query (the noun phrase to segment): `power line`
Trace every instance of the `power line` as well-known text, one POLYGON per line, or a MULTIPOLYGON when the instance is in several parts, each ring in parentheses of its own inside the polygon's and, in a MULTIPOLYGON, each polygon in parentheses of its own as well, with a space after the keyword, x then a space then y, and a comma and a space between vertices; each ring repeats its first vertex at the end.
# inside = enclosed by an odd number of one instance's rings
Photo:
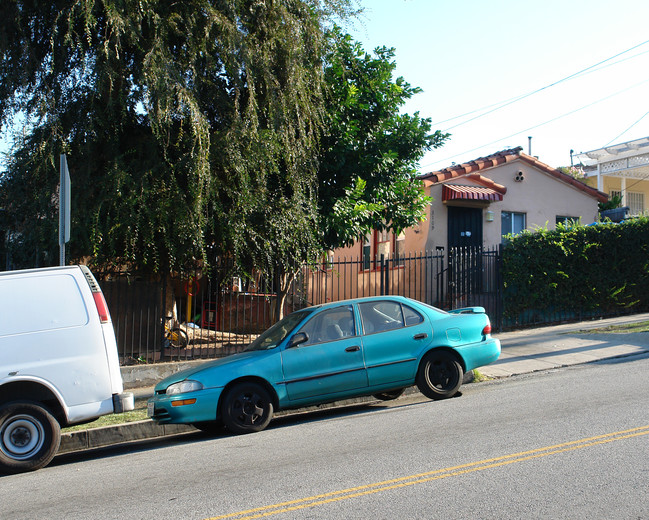
MULTIPOLYGON (((445 132, 463 125, 487 115, 547 89, 586 73, 587 71, 594 72, 595 68, 636 49, 648 43, 649 39, 606 59, 545 86, 525 94, 514 97, 501 102, 496 103, 435 123, 431 126, 436 126, 443 123, 464 117, 481 111, 486 109, 493 108, 476 116, 445 129, 445 132)), ((639 56, 649 51, 644 52, 609 65, 613 65, 639 56)))
POLYGON ((637 124, 645 117, 649 114, 649 111, 648 111, 630 126, 617 136, 603 146, 605 147, 609 145, 613 142, 617 140, 637 124))
POLYGON ((477 150, 484 147, 491 145, 527 132, 568 116, 585 109, 635 88, 649 82, 649 78, 638 83, 592 102, 543 122, 501 138, 495 140, 465 151, 459 153, 444 159, 439 160, 420 167, 421 168, 426 168, 435 164, 448 161, 454 158, 477 150))

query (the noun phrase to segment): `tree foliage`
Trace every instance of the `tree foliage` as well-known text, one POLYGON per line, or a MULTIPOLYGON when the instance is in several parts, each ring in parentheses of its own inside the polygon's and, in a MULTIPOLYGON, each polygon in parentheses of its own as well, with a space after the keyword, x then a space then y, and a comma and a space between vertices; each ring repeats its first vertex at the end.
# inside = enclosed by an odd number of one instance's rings
POLYGON ((425 150, 441 145, 446 135, 430 132, 430 120, 399 113, 404 103, 419 91, 400 78, 394 79, 394 50, 381 48, 371 55, 331 23, 332 13, 349 15, 351 0, 188 0, 181 2, 159 2, 152 0, 58 0, 54 2, 11 0, 0 6, 0 123, 9 124, 21 117, 26 123, 24 135, 16 141, 1 182, 0 202, 11 236, 14 260, 26 251, 25 266, 56 263, 58 154, 67 153, 73 185, 71 259, 90 258, 103 265, 134 266, 153 272, 180 272, 213 262, 215 254, 233 256, 242 268, 278 274, 278 287, 289 283, 293 262, 309 259, 324 250, 351 242, 373 228, 401 230, 419 221, 427 202, 413 169, 425 150))
POLYGON ((300 219, 313 219, 312 187, 315 183, 315 147, 322 122, 321 69, 323 12, 318 1, 193 0, 181 2, 90 0, 83 2, 64 0, 52 3, 17 1, 3 3, 0 31, 1 74, 0 117, 3 123, 22 113, 30 124, 25 138, 18 146, 3 180, 4 204, 14 218, 13 225, 23 237, 31 234, 30 227, 48 222, 57 202, 49 194, 56 193, 58 154, 67 151, 73 186, 73 256, 93 255, 102 262, 135 263, 153 270, 189 268, 204 259, 207 242, 218 242, 221 250, 243 251, 245 244, 258 238, 249 223, 258 223, 260 210, 290 206, 300 219), (34 196, 16 197, 28 184, 37 184, 34 196))
POLYGON ((327 128, 322 141, 319 176, 319 203, 323 221, 324 248, 333 248, 349 244, 373 229, 389 228, 397 232, 414 225, 424 218, 424 211, 429 201, 424 195, 421 182, 416 179, 416 164, 427 150, 441 146, 449 136, 438 131, 431 133, 431 119, 401 113, 402 105, 422 90, 412 86, 401 77, 393 78, 396 65, 394 60, 395 50, 384 47, 376 48, 373 55, 364 51, 361 44, 337 28, 328 32, 328 49, 325 68, 327 113, 327 128))

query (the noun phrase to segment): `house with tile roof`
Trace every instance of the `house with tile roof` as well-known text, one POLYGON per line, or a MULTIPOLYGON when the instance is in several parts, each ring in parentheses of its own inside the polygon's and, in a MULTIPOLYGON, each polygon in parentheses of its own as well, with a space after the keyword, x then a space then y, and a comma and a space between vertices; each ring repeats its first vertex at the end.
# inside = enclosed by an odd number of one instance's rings
POLYGON ((330 252, 323 264, 308 274, 304 282, 314 303, 385 293, 400 294, 443 308, 457 308, 473 305, 484 306, 492 316, 499 316, 500 299, 496 290, 498 285, 495 249, 509 234, 539 228, 554 229, 559 222, 580 221, 586 225, 598 219, 598 203, 608 201, 608 195, 525 153, 518 147, 421 175, 426 195, 433 197, 425 220, 397 235, 383 231, 374 231, 351 246, 330 252), (451 254, 451 247, 480 246, 482 254, 466 248, 463 255, 451 254))
POLYGON ((426 220, 396 236, 386 232, 375 232, 353 246, 334 251, 334 258, 360 256, 366 259, 411 252, 433 251, 458 246, 494 246, 501 243, 507 234, 547 227, 554 230, 558 222, 580 221, 586 225, 598 219, 598 203, 608 201, 608 195, 523 152, 521 147, 500 151, 488 156, 421 175, 427 195, 433 198, 426 220))

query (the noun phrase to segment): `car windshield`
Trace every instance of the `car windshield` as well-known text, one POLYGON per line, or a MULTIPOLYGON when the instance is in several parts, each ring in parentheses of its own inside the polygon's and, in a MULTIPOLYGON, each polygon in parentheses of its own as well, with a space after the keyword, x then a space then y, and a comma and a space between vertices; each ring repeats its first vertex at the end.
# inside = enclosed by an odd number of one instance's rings
POLYGON ((244 350, 249 351, 273 349, 283 340, 287 337, 304 318, 313 312, 313 309, 307 309, 295 312, 287 316, 272 326, 263 333, 244 350))

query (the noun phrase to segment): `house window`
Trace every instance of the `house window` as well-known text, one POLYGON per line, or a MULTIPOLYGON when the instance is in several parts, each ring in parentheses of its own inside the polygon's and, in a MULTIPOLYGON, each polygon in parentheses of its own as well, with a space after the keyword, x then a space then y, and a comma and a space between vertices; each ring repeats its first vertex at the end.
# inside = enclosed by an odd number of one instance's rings
POLYGON ((363 270, 369 270, 371 267, 371 254, 372 238, 372 234, 368 232, 363 239, 362 254, 363 270))
POLYGON ((627 192, 626 195, 625 205, 629 207, 629 215, 641 215, 644 211, 644 193, 636 192, 627 192))
POLYGON ((564 216, 558 216, 560 215, 556 216, 556 225, 561 224, 565 226, 566 227, 573 227, 579 223, 580 218, 578 217, 564 216))
POLYGON ((333 269, 334 259, 334 255, 333 251, 330 251, 323 255, 323 263, 322 268, 324 271, 328 271, 333 269))
POLYGON ((369 270, 376 267, 382 255, 386 259, 391 259, 391 266, 399 266, 404 264, 404 257, 405 231, 396 235, 386 230, 378 231, 376 230, 364 236, 362 246, 362 270, 369 270))
MULTIPOLYGON (((629 208, 629 215, 639 215, 644 213, 644 193, 638 192, 626 192, 624 198, 622 205, 629 208)), ((611 190, 610 194, 611 198, 618 197, 622 198, 622 191, 611 190)))
POLYGON ((526 213, 509 212, 503 211, 501 213, 501 234, 503 237, 509 234, 517 234, 523 231, 526 227, 526 213))
POLYGON ((376 231, 376 243, 377 241, 376 255, 379 259, 382 255, 387 258, 391 253, 390 242, 390 233, 386 230, 376 231))

